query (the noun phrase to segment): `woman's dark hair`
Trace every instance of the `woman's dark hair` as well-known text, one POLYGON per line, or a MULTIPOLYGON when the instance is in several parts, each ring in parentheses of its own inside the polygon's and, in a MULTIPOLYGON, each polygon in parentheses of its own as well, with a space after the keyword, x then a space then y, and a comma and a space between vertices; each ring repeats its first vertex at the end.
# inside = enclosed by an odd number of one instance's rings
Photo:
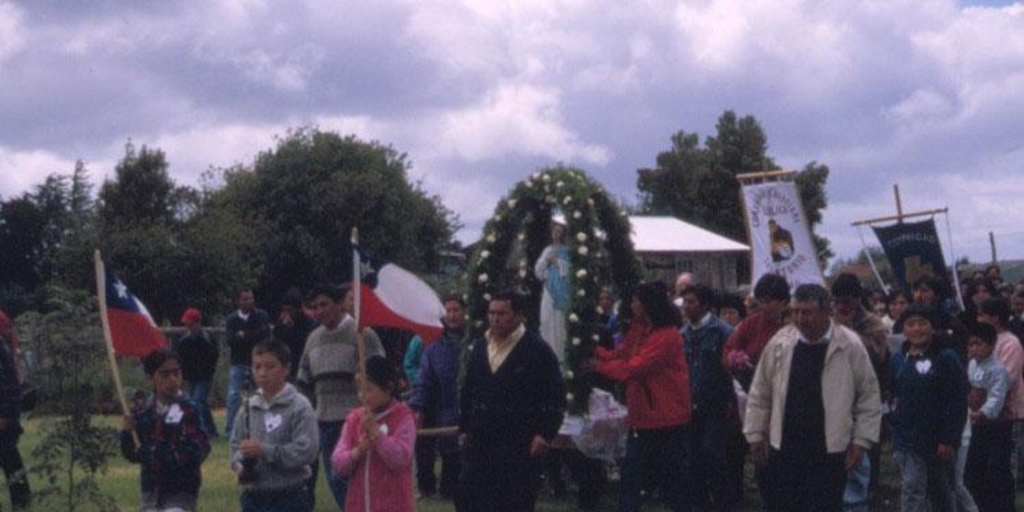
POLYGON ((773 299, 788 303, 790 299, 790 289, 789 284, 784 277, 778 274, 769 273, 763 275, 757 282, 754 288, 754 297, 759 300, 769 299, 773 299))
POLYGON ((373 355, 366 359, 366 377, 369 382, 385 390, 390 390, 393 394, 397 393, 398 387, 398 374, 394 366, 385 357, 378 355, 373 355))
POLYGON ((987 315, 995 316, 999 321, 1001 326, 1007 325, 1012 314, 1012 310, 1009 301, 999 295, 983 300, 978 311, 987 315))
POLYGON ((281 306, 289 306, 297 309, 301 309, 303 304, 303 295, 298 287, 290 287, 281 298, 281 306))
POLYGON ((898 297, 902 296, 907 304, 908 306, 913 302, 913 298, 912 294, 905 289, 897 286, 893 288, 890 292, 885 298, 885 303, 887 307, 893 303, 898 297))
POLYGON ((988 281, 982 281, 980 282, 971 282, 968 286, 965 292, 966 297, 970 300, 972 300, 974 295, 984 289, 990 297, 998 297, 1000 294, 998 288, 988 281))
POLYGON ((178 361, 177 355, 169 349, 163 348, 155 350, 144 357, 142 360, 144 372, 147 376, 152 376, 165 363, 170 360, 178 361))
POLYGON ((974 322, 966 325, 966 329, 969 335, 979 338, 988 345, 994 345, 997 340, 997 332, 995 328, 990 325, 979 322, 974 322))
POLYGON ((633 297, 639 300, 653 327, 681 326, 681 317, 679 312, 673 305, 669 299, 667 285, 660 281, 651 281, 640 284, 633 292, 633 297))
POLYGON ((913 282, 912 289, 915 290, 923 286, 928 288, 936 294, 936 305, 941 304, 945 299, 949 297, 949 289, 945 281, 938 277, 930 275, 924 275, 913 282))
POLYGON ((741 319, 746 318, 747 313, 743 298, 739 294, 733 293, 727 293, 722 296, 719 308, 719 310, 724 309, 733 309, 737 311, 741 319))

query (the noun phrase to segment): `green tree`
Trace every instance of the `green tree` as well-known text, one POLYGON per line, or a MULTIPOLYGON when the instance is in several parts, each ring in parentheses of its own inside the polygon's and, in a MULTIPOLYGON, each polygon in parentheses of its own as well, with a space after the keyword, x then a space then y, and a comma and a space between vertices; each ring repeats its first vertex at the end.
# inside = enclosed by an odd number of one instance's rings
POLYGON ((0 306, 13 316, 38 304, 38 296, 34 292, 41 289, 42 279, 40 264, 43 248, 41 235, 45 220, 43 213, 27 196, 6 200, 0 206, 0 262, 0 306))
POLYGON ((61 176, 61 183, 63 191, 62 210, 51 218, 51 240, 47 244, 44 265, 45 280, 49 284, 67 288, 88 289, 94 281, 92 259, 92 252, 97 245, 98 230, 96 204, 93 194, 93 187, 88 170, 80 159, 69 176, 61 176))
POLYGON ((56 283, 73 287, 88 287, 89 281, 73 277, 87 272, 91 277, 91 259, 75 257, 68 253, 94 235, 92 219, 94 214, 88 171, 80 160, 71 174, 51 174, 32 191, 0 204, 0 246, 5 264, 0 273, 0 305, 6 305, 15 311, 42 306, 45 301, 45 283, 56 283))
MULTIPOLYGON (((896 283, 896 279, 890 264, 882 248, 876 245, 867 246, 867 253, 863 250, 859 251, 855 257, 844 259, 839 259, 834 262, 830 270, 829 281, 833 280, 839 274, 853 267, 862 267, 872 265, 867 259, 870 257, 883 281, 887 284, 891 286, 896 283)), ((873 288, 877 288, 878 284, 877 280, 873 275, 865 284, 873 288)))
POLYGON ((99 193, 101 218, 104 226, 122 228, 132 225, 169 225, 174 221, 178 206, 179 193, 167 171, 168 165, 164 152, 158 149, 152 150, 144 146, 138 152, 130 140, 126 145, 125 155, 115 168, 115 179, 103 184, 99 193))
MULTIPOLYGON (((740 174, 779 169, 778 165, 767 154, 767 137, 757 120, 751 116, 739 118, 731 111, 726 111, 718 120, 715 136, 707 138, 702 148, 697 134, 680 131, 671 137, 672 147, 656 156, 656 167, 638 169, 637 185, 640 196, 639 212, 644 214, 671 215, 736 240, 747 240, 745 222, 740 204, 740 183, 734 178, 740 174)), ((824 189, 829 167, 812 162, 797 174, 796 183, 812 230, 821 220, 821 211, 828 204, 824 189)), ((819 258, 823 265, 832 255, 828 240, 814 235, 819 258)))
POLYGON ((25 196, 3 202, 0 207, 0 258, 4 263, 0 268, 0 282, 18 285, 29 288, 38 287, 42 281, 42 275, 39 263, 42 258, 43 247, 41 234, 46 222, 44 214, 29 197, 25 196))
POLYGON ((115 454, 114 429, 93 424, 92 417, 99 404, 113 401, 112 385, 106 365, 96 303, 86 292, 55 289, 51 291, 47 313, 30 312, 18 317, 17 321, 23 340, 24 350, 33 354, 33 361, 39 366, 33 374, 41 390, 41 411, 57 415, 43 428, 43 437, 32 451, 33 459, 28 471, 39 475, 43 487, 34 489, 34 500, 38 510, 82 510, 87 503, 102 511, 117 511, 118 507, 112 498, 101 492, 96 478, 105 472, 109 458, 115 454))
POLYGON ((291 286, 307 287, 320 281, 341 282, 351 277, 350 228, 358 226, 361 245, 381 260, 394 262, 413 271, 432 272, 440 269, 442 252, 453 247, 452 236, 459 226, 456 215, 443 206, 438 197, 427 195, 418 183, 410 183, 407 173, 410 166, 406 156, 389 147, 306 127, 290 131, 273 149, 259 154, 251 168, 237 167, 223 171, 226 187, 214 195, 213 202, 228 215, 237 215, 240 223, 254 230, 254 238, 260 242, 250 265, 258 271, 258 293, 265 301, 275 301, 291 286))
POLYGON ((176 185, 167 172, 169 165, 162 150, 143 147, 138 152, 129 141, 123 158, 117 165, 114 179, 103 183, 99 196, 99 226, 98 245, 114 269, 145 302, 157 321, 175 323, 182 310, 190 306, 198 306, 208 311, 216 311, 228 304, 237 286, 251 276, 246 255, 252 251, 248 244, 251 232, 227 211, 216 210, 208 192, 176 185))

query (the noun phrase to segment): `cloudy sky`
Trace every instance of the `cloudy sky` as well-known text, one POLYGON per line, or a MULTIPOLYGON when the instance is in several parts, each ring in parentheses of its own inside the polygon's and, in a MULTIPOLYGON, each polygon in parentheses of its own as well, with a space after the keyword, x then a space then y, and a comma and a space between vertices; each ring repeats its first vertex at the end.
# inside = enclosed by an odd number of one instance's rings
MULTIPOLYGON (((1024 257, 1024 3, 995 0, 562 0, 374 0, 370 1, 304 0, 130 1, 0 0, 0 198, 21 194, 53 172, 67 173, 82 158, 97 183, 111 173, 128 140, 165 150, 176 182, 195 186, 206 169, 249 162, 289 128, 307 124, 392 145, 410 156, 413 177, 460 215, 466 227, 458 238, 472 242, 498 199, 533 170, 560 162, 584 168, 619 198, 636 201, 636 168, 650 167, 677 130, 711 135, 717 118, 727 109, 758 118, 768 135, 770 156, 791 170, 816 160, 831 167, 823 232, 842 256, 852 256, 861 244, 851 221, 896 213, 892 186, 899 183, 905 212, 949 207, 954 252, 980 262, 988 258, 988 231, 994 231, 1001 258, 1024 257)), ((939 216, 941 235, 946 238, 945 219, 939 216)))

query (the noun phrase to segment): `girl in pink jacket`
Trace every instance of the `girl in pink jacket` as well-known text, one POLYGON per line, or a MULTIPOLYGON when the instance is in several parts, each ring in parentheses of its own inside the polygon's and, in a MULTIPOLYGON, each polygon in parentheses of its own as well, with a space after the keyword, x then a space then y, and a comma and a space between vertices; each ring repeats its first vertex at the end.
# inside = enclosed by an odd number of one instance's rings
POLYGON ((395 368, 382 356, 371 356, 366 363, 366 378, 360 392, 365 406, 355 409, 346 419, 341 436, 334 450, 331 460, 333 470, 349 478, 344 510, 351 512, 411 512, 415 510, 413 495, 412 476, 413 449, 416 433, 414 415, 409 407, 394 398, 399 383, 395 368))

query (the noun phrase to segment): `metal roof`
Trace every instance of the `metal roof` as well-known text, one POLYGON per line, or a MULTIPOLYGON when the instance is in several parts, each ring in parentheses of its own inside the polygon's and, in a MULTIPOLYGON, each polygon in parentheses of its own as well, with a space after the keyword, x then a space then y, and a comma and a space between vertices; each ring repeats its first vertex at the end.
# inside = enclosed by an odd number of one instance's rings
POLYGON ((716 252, 749 251, 749 246, 732 240, 676 218, 668 216, 628 216, 632 227, 632 238, 636 252, 716 252))

